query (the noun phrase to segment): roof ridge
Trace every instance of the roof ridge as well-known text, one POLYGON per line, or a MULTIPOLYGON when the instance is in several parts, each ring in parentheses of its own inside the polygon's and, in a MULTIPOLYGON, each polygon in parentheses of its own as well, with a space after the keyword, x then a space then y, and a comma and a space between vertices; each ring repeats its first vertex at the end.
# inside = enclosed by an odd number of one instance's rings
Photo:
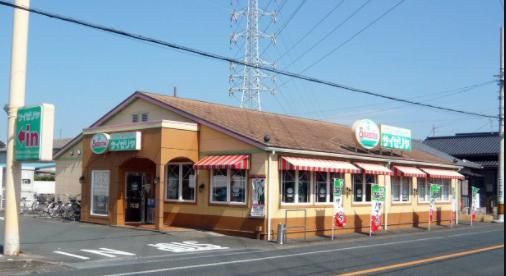
POLYGON ((197 99, 176 97, 169 95, 156 92, 144 91, 139 91, 135 91, 142 94, 148 96, 153 95, 171 98, 179 100, 198 102, 206 104, 224 107, 248 112, 261 114, 266 115, 278 116, 292 119, 309 121, 314 122, 336 126, 343 127, 351 127, 351 126, 343 124, 332 122, 321 120, 311 118, 301 117, 293 115, 279 113, 266 111, 261 111, 249 109, 246 109, 230 105, 219 103, 210 102, 197 99))

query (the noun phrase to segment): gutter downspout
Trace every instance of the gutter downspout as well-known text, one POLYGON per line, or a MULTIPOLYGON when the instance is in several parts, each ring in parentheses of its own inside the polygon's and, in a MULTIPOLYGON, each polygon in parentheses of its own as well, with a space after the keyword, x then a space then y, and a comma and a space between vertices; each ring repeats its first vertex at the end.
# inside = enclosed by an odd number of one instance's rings
POLYGON ((272 228, 271 209, 271 205, 272 207, 271 201, 272 193, 271 188, 272 184, 271 177, 271 163, 272 165, 271 159, 271 155, 275 155, 275 151, 271 151, 273 152, 268 154, 268 166, 267 177, 268 181, 267 198, 267 224, 267 237, 268 241, 272 241, 271 231, 272 233, 272 228))

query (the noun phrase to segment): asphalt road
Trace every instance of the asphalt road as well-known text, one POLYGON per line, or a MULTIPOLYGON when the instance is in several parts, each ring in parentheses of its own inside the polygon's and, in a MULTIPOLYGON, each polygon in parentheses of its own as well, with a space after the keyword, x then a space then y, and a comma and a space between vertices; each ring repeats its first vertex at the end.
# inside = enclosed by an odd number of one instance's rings
POLYGON ((371 239, 362 235, 350 236, 333 241, 297 242, 282 246, 255 240, 221 236, 210 233, 193 231, 165 234, 88 224, 68 223, 29 218, 24 218, 21 223, 25 226, 22 231, 23 249, 26 254, 57 264, 49 275, 258 275, 333 275, 354 272, 374 274, 423 275, 504 275, 504 248, 489 248, 490 246, 504 246, 504 226, 500 224, 479 224, 473 227, 463 226, 452 228, 441 228, 430 233, 421 230, 402 233, 381 235, 371 239))

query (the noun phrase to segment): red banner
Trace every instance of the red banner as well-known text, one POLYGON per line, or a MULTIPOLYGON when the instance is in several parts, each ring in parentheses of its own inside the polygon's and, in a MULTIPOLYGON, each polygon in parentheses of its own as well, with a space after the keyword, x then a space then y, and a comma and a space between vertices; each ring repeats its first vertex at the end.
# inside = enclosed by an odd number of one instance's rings
POLYGON ((347 222, 345 212, 344 214, 344 210, 340 210, 336 213, 335 218, 335 225, 338 227, 345 227, 347 222))
POLYGON ((377 215, 375 216, 371 216, 371 233, 374 233, 379 231, 382 230, 382 217, 381 215, 377 215))

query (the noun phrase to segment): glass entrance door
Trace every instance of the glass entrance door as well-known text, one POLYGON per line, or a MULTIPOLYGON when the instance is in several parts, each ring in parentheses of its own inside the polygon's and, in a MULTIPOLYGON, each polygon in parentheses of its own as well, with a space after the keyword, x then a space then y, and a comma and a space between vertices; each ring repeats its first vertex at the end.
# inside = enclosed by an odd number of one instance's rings
POLYGON ((128 173, 126 179, 126 205, 125 222, 143 222, 144 204, 143 181, 143 175, 138 173, 128 173))
POLYGON ((145 173, 137 173, 129 172, 126 177, 126 200, 125 221, 128 222, 153 224, 154 220, 155 200, 155 194, 152 177, 145 173))

